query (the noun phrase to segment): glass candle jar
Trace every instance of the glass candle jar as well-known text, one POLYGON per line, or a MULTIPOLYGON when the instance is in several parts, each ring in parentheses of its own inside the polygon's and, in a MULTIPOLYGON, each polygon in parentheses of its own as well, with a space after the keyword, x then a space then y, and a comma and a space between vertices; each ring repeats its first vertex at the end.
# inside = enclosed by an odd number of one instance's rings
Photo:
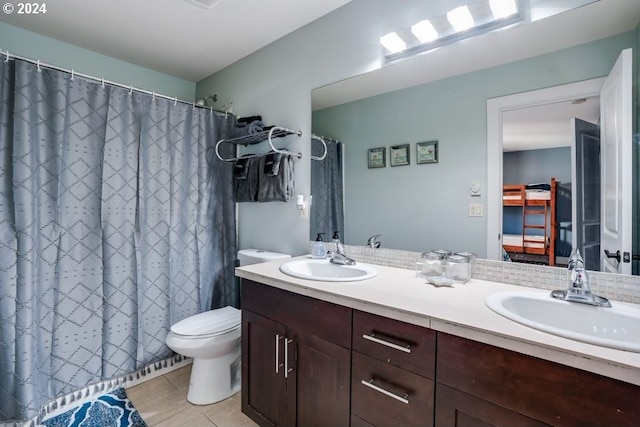
POLYGON ((470 272, 470 264, 468 258, 460 255, 452 255, 447 258, 445 264, 445 276, 457 282, 461 283, 465 283, 470 280, 471 276, 470 272))
POLYGON ((424 276, 439 276, 443 275, 444 271, 444 257, 442 254, 431 251, 433 252, 422 253, 422 265, 423 269, 422 271, 424 276))

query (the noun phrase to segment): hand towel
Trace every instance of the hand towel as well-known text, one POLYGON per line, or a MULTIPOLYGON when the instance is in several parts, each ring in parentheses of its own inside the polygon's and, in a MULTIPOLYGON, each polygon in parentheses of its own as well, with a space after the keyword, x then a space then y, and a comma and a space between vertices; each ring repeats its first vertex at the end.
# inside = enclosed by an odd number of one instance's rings
POLYGON ((254 157, 237 160, 234 169, 234 194, 236 202, 253 202, 257 201, 257 197, 259 178, 259 159, 254 157))
POLYGON ((266 168, 267 156, 260 157, 260 170, 257 198, 257 202, 264 202, 281 201, 288 202, 293 196, 295 192, 293 174, 293 159, 291 155, 287 154, 281 154, 279 158, 277 174, 273 175, 265 172, 265 167, 268 172, 272 172, 274 168, 266 168))

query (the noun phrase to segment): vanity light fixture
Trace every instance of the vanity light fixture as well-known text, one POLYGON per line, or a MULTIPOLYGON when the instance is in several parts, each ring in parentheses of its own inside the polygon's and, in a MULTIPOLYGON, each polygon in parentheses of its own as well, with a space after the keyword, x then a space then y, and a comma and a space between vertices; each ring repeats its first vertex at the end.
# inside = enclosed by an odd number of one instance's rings
POLYGON ((490 7, 492 12, 495 19, 499 19, 506 18, 513 15, 518 13, 518 9, 515 0, 489 0, 490 7))
POLYGON ((395 32, 392 32, 380 37, 380 43, 391 53, 397 53, 405 50, 407 46, 404 40, 395 32))
POLYGON ((461 6, 447 12, 447 19, 455 30, 457 32, 462 32, 474 27, 475 23, 473 18, 467 6, 461 6))
MULTIPOLYGON (((466 39, 478 36, 524 22, 530 19, 531 11, 534 1, 548 1, 548 0, 456 0, 459 6, 446 12, 446 8, 441 11, 430 14, 410 27, 404 28, 388 34, 380 38, 380 42, 386 49, 383 54, 386 62, 390 62, 435 49, 466 39), (463 1, 467 4, 460 5, 463 1)), ((582 1, 595 1, 593 0, 578 0, 582 1)))
POLYGON ((438 38, 438 33, 432 23, 428 20, 424 20, 415 24, 411 27, 411 31, 418 39, 422 43, 426 43, 434 41, 438 38))

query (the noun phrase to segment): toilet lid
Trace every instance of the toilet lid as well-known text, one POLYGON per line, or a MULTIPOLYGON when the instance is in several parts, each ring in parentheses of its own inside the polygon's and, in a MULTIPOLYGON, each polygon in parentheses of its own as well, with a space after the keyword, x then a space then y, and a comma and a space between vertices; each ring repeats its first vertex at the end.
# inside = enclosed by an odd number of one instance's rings
POLYGON ((196 336, 222 334, 239 326, 241 322, 241 311, 231 306, 221 308, 201 313, 184 319, 171 326, 171 331, 175 334, 186 336, 196 336))

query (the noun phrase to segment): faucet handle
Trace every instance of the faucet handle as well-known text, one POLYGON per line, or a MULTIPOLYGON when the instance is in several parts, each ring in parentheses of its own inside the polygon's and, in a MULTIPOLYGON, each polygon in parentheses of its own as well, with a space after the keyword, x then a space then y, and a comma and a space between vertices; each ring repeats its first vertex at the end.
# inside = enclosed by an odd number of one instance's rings
POLYGON ((381 234, 377 234, 368 238, 367 245, 368 247, 375 248, 379 248, 380 246, 380 242, 377 241, 377 238, 381 236, 381 234))

